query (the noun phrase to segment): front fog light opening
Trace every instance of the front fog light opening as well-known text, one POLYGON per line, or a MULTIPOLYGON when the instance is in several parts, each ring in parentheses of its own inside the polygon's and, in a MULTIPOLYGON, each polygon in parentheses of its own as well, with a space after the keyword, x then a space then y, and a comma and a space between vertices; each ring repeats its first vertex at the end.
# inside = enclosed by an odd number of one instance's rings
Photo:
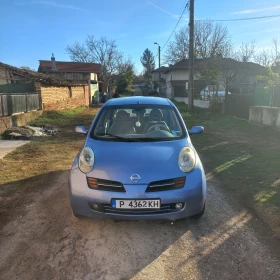
POLYGON ((100 203, 90 202, 89 201, 89 206, 91 209, 92 210, 98 212, 104 212, 104 205, 100 203))
POLYGON ((183 209, 184 205, 184 203, 180 202, 178 203, 174 203, 170 205, 171 209, 178 210, 179 210, 183 209))
POLYGON ((94 210, 99 210, 99 208, 98 204, 94 203, 93 202, 92 206, 94 210))
POLYGON ((179 210, 183 208, 183 204, 181 203, 176 203, 175 206, 176 209, 179 210))

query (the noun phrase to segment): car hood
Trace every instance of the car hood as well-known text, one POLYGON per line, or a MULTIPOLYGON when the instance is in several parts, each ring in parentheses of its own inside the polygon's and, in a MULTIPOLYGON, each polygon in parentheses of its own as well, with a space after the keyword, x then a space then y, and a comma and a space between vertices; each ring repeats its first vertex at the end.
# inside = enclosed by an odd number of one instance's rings
POLYGON ((104 141, 88 139, 85 144, 93 149, 95 156, 95 163, 93 169, 86 175, 89 177, 117 181, 126 184, 148 184, 154 181, 169 179, 186 175, 178 168, 178 157, 181 149, 186 146, 192 146, 190 140, 186 139, 172 141, 154 142, 122 142, 104 141), (130 178, 133 174, 137 174, 142 178, 136 183, 131 181, 130 178))

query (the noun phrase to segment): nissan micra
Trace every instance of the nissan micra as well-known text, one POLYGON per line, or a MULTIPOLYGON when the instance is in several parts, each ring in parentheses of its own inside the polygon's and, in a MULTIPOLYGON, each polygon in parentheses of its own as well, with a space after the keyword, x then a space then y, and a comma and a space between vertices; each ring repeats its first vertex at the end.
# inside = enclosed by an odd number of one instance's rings
POLYGON ((188 130, 176 106, 168 99, 156 97, 137 97, 131 97, 111 99, 105 103, 96 116, 89 130, 81 126, 76 127, 76 131, 87 135, 84 145, 76 157, 70 171, 69 184, 70 199, 73 212, 75 216, 87 216, 91 217, 121 219, 128 220, 132 219, 137 220, 145 219, 152 220, 168 220, 172 221, 191 216, 198 218, 202 216, 205 210, 206 190, 206 182, 204 170, 199 157, 192 143, 189 135, 203 133, 203 127, 195 126, 188 130))

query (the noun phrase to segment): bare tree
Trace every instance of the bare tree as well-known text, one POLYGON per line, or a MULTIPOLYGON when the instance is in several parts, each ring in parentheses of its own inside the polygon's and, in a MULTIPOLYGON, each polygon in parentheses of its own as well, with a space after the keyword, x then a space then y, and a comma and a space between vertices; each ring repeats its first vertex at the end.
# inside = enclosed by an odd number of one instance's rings
POLYGON ((275 36, 272 40, 272 51, 271 49, 272 62, 273 66, 276 66, 280 64, 280 48, 278 40, 277 36, 276 38, 275 36))
POLYGON ((246 62, 253 61, 256 54, 257 49, 256 40, 252 40, 251 42, 247 42, 247 43, 242 42, 242 44, 237 52, 235 53, 234 58, 239 61, 244 62, 246 62))
POLYGON ((199 68, 200 75, 202 79, 204 79, 207 84, 208 90, 209 91, 208 94, 210 94, 210 88, 213 87, 213 93, 215 88, 216 94, 217 96, 218 94, 218 93, 220 82, 221 72, 219 64, 219 60, 218 57, 214 57, 205 64, 202 64, 199 68))
MULTIPOLYGON (((204 58, 213 57, 217 55, 229 56, 232 49, 232 45, 227 27, 226 27, 219 23, 215 23, 211 21, 195 21, 195 52, 196 58, 204 58)), ((182 27, 175 35, 175 39, 168 46, 165 56, 165 62, 173 64, 183 59, 188 58, 189 42, 189 32, 188 27, 182 27)))
POLYGON ((270 66, 272 62, 270 52, 264 49, 263 50, 255 54, 254 58, 254 62, 255 62, 263 66, 268 67, 270 66))
POLYGON ((109 84, 111 83, 113 75, 119 74, 120 67, 124 62, 124 58, 123 53, 119 51, 115 41, 102 37, 98 40, 93 37, 92 35, 88 35, 84 43, 80 43, 76 42, 72 45, 67 45, 66 50, 70 56, 71 60, 79 62, 85 62, 100 63, 102 67, 101 76, 102 80, 109 84))
POLYGON ((131 57, 127 57, 129 58, 122 58, 121 62, 119 63, 117 68, 117 72, 119 75, 122 74, 127 73, 125 72, 132 71, 134 73, 136 72, 134 63, 133 62, 131 57))
POLYGON ((231 49, 231 45, 229 33, 227 27, 226 27, 219 23, 218 24, 211 21, 198 21, 195 25, 195 41, 196 55, 198 58, 202 58, 213 57, 218 55, 227 56, 229 55, 229 50, 231 49))
POLYGON ((274 37, 271 42, 272 44, 271 48, 266 50, 264 49, 261 51, 256 53, 254 57, 254 62, 266 67, 271 67, 272 71, 274 71, 280 73, 280 49, 279 42, 277 37, 274 37))
POLYGON ((189 29, 188 27, 184 27, 179 30, 179 31, 175 33, 175 37, 173 42, 169 43, 164 59, 165 63, 170 64, 174 64, 184 59, 188 58, 189 50, 189 41, 188 39, 189 29))

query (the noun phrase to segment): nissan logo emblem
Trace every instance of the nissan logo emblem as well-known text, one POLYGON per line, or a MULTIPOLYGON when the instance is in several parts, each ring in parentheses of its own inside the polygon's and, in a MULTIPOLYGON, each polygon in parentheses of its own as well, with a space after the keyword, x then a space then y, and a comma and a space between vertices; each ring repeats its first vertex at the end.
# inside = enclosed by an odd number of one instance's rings
POLYGON ((134 175, 130 176, 130 179, 131 181, 136 183, 140 181, 141 179, 141 177, 137 174, 132 174, 134 175))

